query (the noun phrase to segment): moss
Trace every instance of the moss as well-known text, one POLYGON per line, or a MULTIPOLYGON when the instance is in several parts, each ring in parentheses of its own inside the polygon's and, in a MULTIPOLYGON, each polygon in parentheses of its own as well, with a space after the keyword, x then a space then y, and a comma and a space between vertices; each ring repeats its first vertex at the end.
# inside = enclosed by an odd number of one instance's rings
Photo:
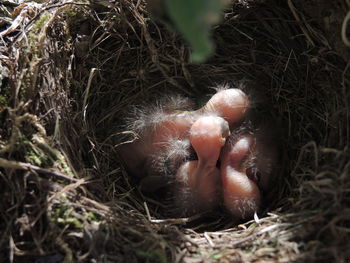
POLYGON ((37 35, 34 33, 29 33, 28 36, 29 47, 27 52, 32 52, 32 56, 33 55, 37 54, 37 50, 38 50, 36 45, 37 43, 37 35))
POLYGON ((45 157, 40 151, 37 151, 34 146, 29 140, 25 139, 21 140, 23 141, 18 141, 15 146, 15 150, 23 154, 26 161, 38 166, 40 166, 43 164, 45 157))
POLYGON ((153 250, 155 251, 136 251, 137 256, 143 259, 144 260, 152 262, 159 262, 164 263, 168 262, 166 257, 162 251, 158 250, 153 250))
POLYGON ((42 161, 39 156, 37 156, 34 152, 30 152, 27 157, 28 157, 29 161, 34 164, 38 166, 41 166, 42 162, 42 161))
POLYGON ((45 166, 52 166, 60 168, 60 170, 69 176, 74 177, 74 175, 72 171, 68 165, 65 158, 61 153, 61 152, 50 145, 45 138, 42 137, 37 135, 33 135, 33 144, 34 142, 36 148, 39 150, 44 161, 42 164, 45 166))
POLYGON ((74 18, 74 19, 79 17, 82 18, 81 14, 80 16, 78 16, 80 13, 73 9, 69 9, 64 13, 70 18, 74 18))
POLYGON ((72 225, 76 228, 77 228, 81 229, 83 226, 83 224, 76 218, 72 216, 73 217, 62 218, 58 218, 57 221, 59 223, 63 223, 72 225))
POLYGON ((78 211, 70 205, 70 201, 65 195, 61 195, 60 198, 60 203, 56 205, 52 208, 51 219, 61 224, 68 225, 78 229, 82 229, 84 225, 89 225, 89 222, 97 222, 99 221, 97 217, 94 213, 90 212, 85 212, 85 210, 80 210, 78 211))
POLYGON ((97 220, 97 218, 95 214, 91 212, 88 212, 87 214, 87 218, 92 221, 96 222, 97 220))
POLYGON ((8 102, 7 104, 8 101, 8 97, 7 99, 5 96, 0 95, 0 107, 7 107, 8 106, 8 102))
POLYGON ((65 17, 67 21, 68 25, 68 27, 74 35, 74 33, 78 25, 84 21, 86 21, 86 17, 84 14, 84 7, 82 6, 73 6, 75 7, 65 9, 63 14, 65 17))
POLYGON ((34 24, 32 29, 34 33, 38 33, 44 26, 46 24, 50 17, 50 13, 49 12, 45 12, 35 24, 34 24))
POLYGON ((72 171, 66 162, 65 158, 58 150, 53 148, 42 138, 38 136, 33 136, 33 141, 26 139, 20 140, 22 141, 17 142, 15 149, 19 152, 23 154, 26 161, 37 166, 44 167, 56 167, 60 168, 63 172, 69 176, 73 177, 74 175, 72 171))
POLYGON ((217 252, 219 253, 216 253, 212 255, 212 259, 217 260, 218 260, 223 257, 223 253, 221 252, 217 252))
POLYGON ((27 50, 29 56, 33 57, 31 58, 32 62, 31 63, 32 65, 36 63, 39 52, 38 51, 38 37, 40 32, 49 20, 50 18, 50 13, 48 12, 44 12, 46 13, 42 14, 35 24, 33 26, 31 31, 29 32, 28 37, 29 46, 27 50))
POLYGON ((71 225, 76 228, 82 229, 81 228, 83 227, 83 223, 71 214, 75 210, 71 207, 68 207, 70 206, 63 204, 65 205, 59 205, 55 210, 53 216, 54 219, 59 223, 71 225))
POLYGON ((10 90, 7 85, 9 75, 9 71, 7 67, 5 66, 1 66, 0 64, 0 107, 8 107, 8 101, 10 97, 10 90))

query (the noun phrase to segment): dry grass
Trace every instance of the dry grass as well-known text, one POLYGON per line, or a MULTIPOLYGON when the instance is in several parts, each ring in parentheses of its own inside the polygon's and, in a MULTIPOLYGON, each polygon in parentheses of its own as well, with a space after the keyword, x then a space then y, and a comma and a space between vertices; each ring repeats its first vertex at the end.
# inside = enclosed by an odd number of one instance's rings
MULTIPOLYGON (((69 4, 62 1, 58 4, 28 5, 20 12, 21 28, 3 36, 1 43, 0 65, 2 70, 0 91, 0 184, 2 188, 0 206, 0 258, 10 262, 33 262, 39 258, 45 262, 56 259, 72 262, 104 261, 117 262, 273 262, 305 261, 310 262, 346 262, 350 260, 348 245, 350 229, 349 193, 350 189, 349 70, 342 57, 326 42, 321 26, 304 14, 302 1, 288 1, 288 5, 276 1, 248 8, 240 1, 226 11, 225 19, 215 30, 216 55, 206 64, 195 65, 188 62, 189 49, 176 34, 167 31, 165 26, 150 19, 144 2, 129 0, 112 4, 108 7, 87 3, 69 4), (201 215, 190 218, 168 218, 165 206, 143 196, 120 166, 114 146, 133 137, 133 133, 123 129, 129 106, 136 105, 167 93, 179 93, 193 97, 200 97, 209 92, 211 87, 224 83, 235 85, 243 80, 248 94, 259 94, 270 106, 259 109, 265 118, 275 117, 282 127, 280 177, 268 199, 266 210, 252 221, 238 224, 220 212, 205 216, 201 215)), ((11 11, 12 5, 1 4, 2 10, 11 11)))

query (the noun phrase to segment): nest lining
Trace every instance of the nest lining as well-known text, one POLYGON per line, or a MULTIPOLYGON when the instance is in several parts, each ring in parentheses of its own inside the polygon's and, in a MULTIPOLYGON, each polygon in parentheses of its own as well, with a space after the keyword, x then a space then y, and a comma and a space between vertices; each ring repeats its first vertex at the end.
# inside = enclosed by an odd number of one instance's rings
POLYGON ((121 1, 108 7, 86 4, 47 3, 31 15, 32 20, 26 21, 22 31, 9 36, 1 58, 1 66, 9 69, 8 85, 2 86, 1 95, 8 98, 8 105, 1 105, 1 185, 5 186, 0 211, 4 221, 0 225, 3 235, 0 241, 2 258, 34 260, 46 256, 60 256, 66 261, 86 261, 90 259, 117 261, 171 262, 209 259, 221 262, 230 261, 239 262, 312 260, 346 261, 350 256, 347 251, 348 227, 349 151, 349 93, 346 88, 349 82, 346 64, 333 50, 326 49, 318 40, 323 38, 322 31, 310 24, 303 28, 295 20, 295 12, 306 21, 302 15, 302 4, 285 6, 277 2, 245 9, 235 4, 226 11, 225 20, 215 29, 214 37, 217 48, 216 54, 208 63, 197 65, 188 63, 189 49, 176 34, 166 30, 165 26, 150 19, 143 2, 121 1), (247 92, 263 94, 271 104, 269 110, 283 124, 281 175, 262 218, 238 225, 221 213, 202 223, 197 216, 190 218, 167 218, 163 206, 139 193, 118 163, 115 146, 133 133, 121 130, 122 113, 127 107, 166 93, 179 93, 192 97, 211 92, 210 88, 223 82, 233 85, 244 79, 247 92))

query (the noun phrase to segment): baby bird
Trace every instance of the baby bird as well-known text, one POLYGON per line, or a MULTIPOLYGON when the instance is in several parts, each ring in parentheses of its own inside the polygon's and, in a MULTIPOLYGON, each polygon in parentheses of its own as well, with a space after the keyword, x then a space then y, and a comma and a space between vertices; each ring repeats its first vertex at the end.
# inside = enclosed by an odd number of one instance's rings
POLYGON ((234 218, 245 219, 249 218, 260 209, 262 202, 262 193, 269 190, 271 177, 274 173, 277 160, 277 151, 271 141, 263 139, 264 131, 252 128, 248 125, 251 121, 247 113, 250 107, 250 102, 246 94, 241 89, 221 89, 210 98, 203 107, 196 109, 194 105, 190 100, 175 96, 163 103, 159 103, 155 108, 140 111, 132 123, 131 128, 138 133, 139 137, 131 143, 123 144, 117 149, 126 170, 131 175, 139 179, 141 190, 145 192, 154 192, 161 188, 166 188, 172 193, 174 205, 182 215, 189 215, 223 206, 234 218))

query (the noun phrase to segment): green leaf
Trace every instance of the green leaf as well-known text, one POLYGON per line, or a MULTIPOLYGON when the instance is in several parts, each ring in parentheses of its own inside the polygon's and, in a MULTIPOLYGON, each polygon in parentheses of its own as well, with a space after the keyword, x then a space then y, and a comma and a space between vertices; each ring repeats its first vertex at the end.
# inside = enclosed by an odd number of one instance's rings
POLYGON ((213 52, 214 46, 210 38, 210 34, 212 25, 218 22, 221 15, 222 8, 223 8, 226 1, 222 0, 165 0, 167 12, 177 28, 192 47, 193 51, 191 58, 194 62, 202 62, 210 56, 213 52))

